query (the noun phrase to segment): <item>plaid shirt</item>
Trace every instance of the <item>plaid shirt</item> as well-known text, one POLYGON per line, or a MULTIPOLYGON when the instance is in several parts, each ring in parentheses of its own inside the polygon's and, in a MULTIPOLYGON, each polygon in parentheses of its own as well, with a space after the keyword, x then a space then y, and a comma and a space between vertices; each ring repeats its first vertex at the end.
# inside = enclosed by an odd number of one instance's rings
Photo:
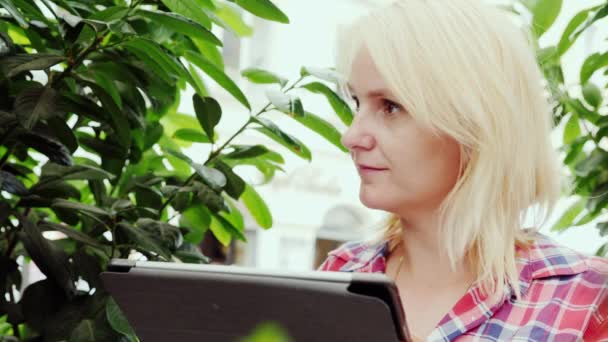
MULTIPOLYGON (((517 300, 510 285, 506 287, 505 293, 492 299, 482 296, 480 286, 472 286, 447 314, 443 318, 428 337, 429 341, 608 341, 608 260, 596 257, 589 257, 557 244, 546 236, 539 234, 531 248, 523 250, 518 249, 517 265, 520 275, 521 300, 517 300)), ((384 243, 374 245, 359 241, 346 243, 330 252, 328 257, 318 269, 324 271, 385 273, 388 244, 384 243)))

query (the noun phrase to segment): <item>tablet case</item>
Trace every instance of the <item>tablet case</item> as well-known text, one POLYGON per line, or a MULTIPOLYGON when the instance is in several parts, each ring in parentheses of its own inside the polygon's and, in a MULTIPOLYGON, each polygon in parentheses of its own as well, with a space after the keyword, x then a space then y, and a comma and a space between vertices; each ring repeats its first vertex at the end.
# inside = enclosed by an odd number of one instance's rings
POLYGON ((114 298, 143 342, 164 341, 207 341, 211 342, 238 341, 252 333, 259 324, 266 322, 274 322, 280 325, 294 341, 368 341, 409 341, 404 314, 395 284, 383 274, 362 273, 324 272, 317 271, 295 273, 263 271, 244 267, 139 261, 113 259, 101 277, 105 287, 114 298))

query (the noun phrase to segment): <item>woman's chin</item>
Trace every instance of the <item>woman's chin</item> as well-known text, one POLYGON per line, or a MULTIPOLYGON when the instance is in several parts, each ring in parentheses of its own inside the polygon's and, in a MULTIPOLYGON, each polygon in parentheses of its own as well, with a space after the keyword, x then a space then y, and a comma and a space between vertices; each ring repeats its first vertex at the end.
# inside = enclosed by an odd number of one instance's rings
POLYGON ((370 189, 361 189, 359 194, 360 202, 366 207, 371 209, 382 210, 387 210, 390 208, 390 204, 388 203, 387 198, 383 196, 381 192, 374 191, 370 191, 370 189))

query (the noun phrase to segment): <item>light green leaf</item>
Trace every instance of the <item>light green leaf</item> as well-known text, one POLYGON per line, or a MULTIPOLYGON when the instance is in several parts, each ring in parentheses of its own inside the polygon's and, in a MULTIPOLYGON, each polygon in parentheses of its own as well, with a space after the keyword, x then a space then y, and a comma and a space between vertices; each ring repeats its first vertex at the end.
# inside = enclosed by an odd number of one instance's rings
POLYGON ((329 68, 307 67, 302 67, 300 73, 302 77, 313 76, 319 79, 335 84, 344 84, 344 77, 339 74, 338 72, 333 69, 329 68))
POLYGON ((587 201, 584 199, 580 199, 569 207, 566 211, 550 230, 560 232, 565 230, 571 226, 573 222, 579 215, 585 207, 587 201))
POLYGON ((586 84, 588 80, 592 77, 595 72, 604 67, 608 66, 608 52, 602 54, 598 53, 593 54, 588 57, 583 64, 580 73, 580 84, 586 84))
POLYGON ((153 23, 162 25, 172 31, 203 40, 215 45, 222 46, 222 42, 216 37, 205 27, 177 13, 170 13, 158 11, 152 11, 139 9, 136 13, 153 21, 153 23))
POLYGON ((288 95, 277 89, 269 89, 265 92, 268 99, 278 110, 283 112, 291 116, 304 116, 304 110, 300 99, 288 95))
POLYGON ((256 68, 249 68, 242 71, 241 75, 246 78, 253 83, 262 84, 279 84, 284 87, 287 82, 287 80, 271 72, 262 69, 256 68))
POLYGON ((211 222, 209 228, 218 241, 223 245, 226 246, 230 245, 231 239, 232 241, 232 236, 230 232, 222 223, 219 216, 213 215, 211 217, 211 222))
POLYGON ((235 83, 221 70, 211 62, 201 55, 192 51, 185 51, 185 57, 218 83, 221 86, 232 95, 250 111, 251 107, 246 97, 235 83))
POLYGON ((174 138, 183 140, 185 141, 201 143, 211 143, 210 139, 202 131, 195 129, 190 129, 186 128, 184 129, 180 129, 176 131, 173 135, 174 138))
POLYGON ((263 199, 251 185, 247 184, 246 183, 245 190, 241 196, 243 202, 254 219, 261 228, 267 229, 271 228, 273 224, 273 219, 270 211, 263 199))
POLYGON ((237 4, 244 9, 253 14, 257 16, 262 18, 287 24, 289 23, 289 18, 277 7, 269 0, 232 0, 237 4))
POLYGON ((553 24, 559 15, 561 11, 563 0, 538 0, 532 11, 533 13, 533 29, 537 37, 542 36, 553 24))
POLYGON ((217 19, 218 24, 225 28, 230 30, 240 37, 250 37, 253 33, 253 28, 244 22, 239 12, 228 3, 219 3, 217 8, 215 12, 217 19))
POLYGON ((578 115, 575 113, 573 113, 568 121, 565 126, 563 140, 564 144, 571 144, 574 140, 580 136, 581 132, 578 115))
POLYGON ((305 112, 304 116, 292 116, 293 119, 299 122, 324 138, 329 142, 344 152, 348 152, 348 150, 342 145, 341 140, 341 135, 339 131, 333 126, 328 122, 321 118, 316 115, 309 112, 305 112))
POLYGON ((344 123, 348 126, 352 123, 353 115, 352 111, 346 102, 331 89, 324 84, 319 82, 313 82, 302 86, 302 88, 306 89, 314 93, 321 94, 325 96, 329 102, 331 106, 340 119, 344 123))
POLYGON ((598 8, 597 6, 592 8, 586 9, 578 13, 571 19, 566 28, 562 34, 560 41, 558 44, 558 55, 561 56, 568 51, 570 47, 574 44, 582 32, 577 30, 582 24, 586 22, 589 17, 591 12, 598 8))
POLYGON ((199 204, 191 207, 182 212, 179 220, 180 226, 188 228, 189 232, 184 237, 185 240, 193 244, 198 245, 204 239, 204 234, 210 226, 211 220, 211 214, 208 208, 199 204))

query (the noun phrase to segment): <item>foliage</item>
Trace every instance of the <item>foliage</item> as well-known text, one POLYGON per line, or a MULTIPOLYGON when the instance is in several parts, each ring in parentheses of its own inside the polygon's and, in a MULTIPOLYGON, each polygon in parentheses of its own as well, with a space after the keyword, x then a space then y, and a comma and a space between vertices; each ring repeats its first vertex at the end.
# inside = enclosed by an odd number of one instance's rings
POLYGON ((289 18, 269 0, 130 0, 0 0, 0 295, 0 332, 22 340, 68 340, 72 341, 135 340, 134 335, 117 306, 105 292, 98 276, 111 258, 127 258, 135 250, 151 260, 204 263, 209 261, 197 248, 208 229, 225 245, 236 239, 245 241, 243 215, 235 204, 240 200, 261 227, 270 229, 273 219, 262 197, 233 170, 239 166, 255 167, 269 182, 285 162, 281 154, 271 148, 273 140, 301 158, 311 160, 311 152, 303 143, 263 115, 271 111, 283 112, 342 149, 339 132, 325 120, 305 110, 301 101, 287 92, 300 87, 325 96, 346 124, 352 120, 352 112, 322 80, 331 80, 332 70, 302 69, 301 77, 293 83, 268 71, 250 68, 242 73, 250 81, 272 87, 268 104, 256 112, 238 84, 225 73, 221 51, 222 41, 211 31, 215 26, 243 36, 253 32, 240 16, 241 9, 266 19, 287 23, 289 18), (205 85, 209 78, 221 86, 251 113, 249 120, 230 137, 219 137, 215 129, 220 121, 230 119, 205 85), (21 289, 23 265, 33 260, 47 278, 21 289), (238 145, 232 141, 245 130, 256 131, 269 138, 269 145, 238 145), (183 90, 188 86, 195 90, 192 100, 195 113, 177 113, 183 90), (212 150, 204 160, 192 160, 183 151, 194 144, 207 144, 212 150))
MULTIPOLYGON (((602 237, 608 236, 608 221, 603 220, 608 212, 608 101, 606 76, 608 75, 608 51, 597 46, 585 57, 578 74, 578 81, 567 84, 564 78, 563 57, 578 40, 608 16, 608 0, 602 4, 584 9, 570 18, 568 24, 561 34, 561 39, 554 45, 538 49, 538 59, 547 80, 552 99, 555 125, 563 124, 563 162, 570 171, 574 187, 572 195, 577 201, 565 211, 552 230, 561 231, 583 225, 595 220, 599 220, 596 227, 602 237)), ((552 26, 561 12, 562 0, 519 0, 525 11, 530 12, 532 19, 532 31, 537 39, 541 38, 552 26)), ((602 256, 608 255, 608 240, 599 249, 596 254, 602 256)))

